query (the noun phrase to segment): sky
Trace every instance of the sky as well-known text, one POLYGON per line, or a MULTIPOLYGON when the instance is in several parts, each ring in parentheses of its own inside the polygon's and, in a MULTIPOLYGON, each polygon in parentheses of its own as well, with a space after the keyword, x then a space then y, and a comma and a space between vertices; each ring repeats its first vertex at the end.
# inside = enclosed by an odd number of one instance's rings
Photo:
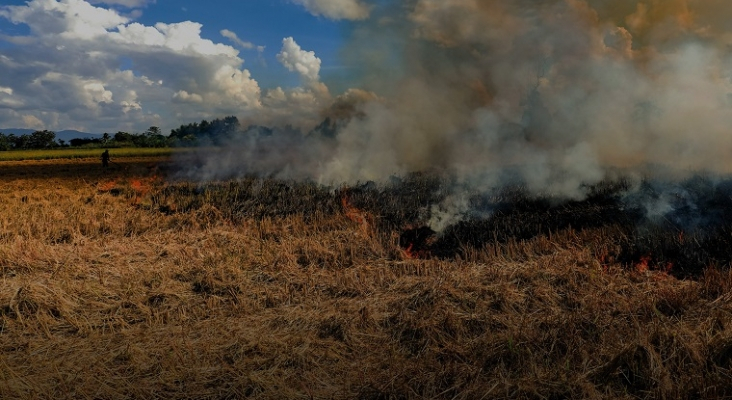
POLYGON ((265 123, 307 120, 311 125, 317 118, 317 112, 332 96, 331 91, 343 91, 350 67, 340 58, 340 51, 354 23, 365 18, 371 9, 358 0, 255 0, 238 1, 207 0, 5 0, 0 5, 0 128, 73 129, 90 132, 143 131, 150 126, 161 126, 165 132, 184 123, 232 115, 265 123))

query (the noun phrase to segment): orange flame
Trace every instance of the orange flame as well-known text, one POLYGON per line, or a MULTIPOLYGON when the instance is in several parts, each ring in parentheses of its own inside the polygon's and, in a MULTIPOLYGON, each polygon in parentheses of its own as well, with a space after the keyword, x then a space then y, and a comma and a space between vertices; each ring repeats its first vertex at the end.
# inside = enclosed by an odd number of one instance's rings
POLYGON ((146 181, 139 179, 133 179, 130 183, 130 187, 139 195, 144 195, 148 193, 151 189, 152 183, 151 181, 146 181))
POLYGON ((650 267, 650 263, 652 259, 650 255, 646 255, 641 257, 640 260, 635 266, 637 272, 642 273, 649 271, 650 267))
POLYGON ((639 261, 635 266, 635 270, 639 273, 643 274, 651 271, 654 272, 653 277, 655 279, 664 279, 669 278, 671 273, 674 266, 674 262, 666 262, 664 266, 658 265, 655 267, 652 266, 652 259, 651 255, 647 255, 641 257, 639 261))
MULTIPOLYGON (((160 179, 156 174, 148 178, 132 178, 125 185, 121 186, 118 178, 110 181, 98 184, 97 189, 99 193, 107 193, 111 192, 116 195, 122 193, 124 186, 128 187, 131 191, 133 195, 130 200, 132 205, 136 205, 140 203, 143 197, 150 193, 153 187, 160 179)), ((128 189, 123 192, 129 193, 128 189)))
POLYGON ((134 191, 135 195, 134 199, 132 201, 133 204, 139 204, 142 198, 150 192, 153 186, 157 179, 157 176, 153 175, 152 177, 148 178, 132 179, 130 182, 130 188, 134 191))
POLYGON ((438 240, 435 232, 427 227, 419 227, 407 226, 400 237, 399 242, 402 253, 406 259, 423 259, 430 258, 434 247, 438 240))
POLYGON ((341 197, 341 202, 345 216, 354 222, 360 225, 361 229, 368 230, 370 226, 369 221, 369 217, 367 213, 363 211, 352 205, 350 201, 350 197, 347 191, 344 191, 341 197))
POLYGON ((414 259, 412 258, 417 258, 418 254, 417 254, 414 252, 413 251, 414 244, 412 243, 410 243, 408 247, 405 250, 404 248, 404 252, 407 258, 414 259))
POLYGON ((428 249, 424 249, 416 250, 414 243, 410 243, 405 250, 403 248, 403 252, 406 258, 411 259, 422 259, 426 258, 430 255, 430 251, 428 249))
POLYGON ((112 190, 117 184, 117 180, 113 180, 108 182, 100 184, 99 184, 97 188, 98 192, 108 192, 112 190))

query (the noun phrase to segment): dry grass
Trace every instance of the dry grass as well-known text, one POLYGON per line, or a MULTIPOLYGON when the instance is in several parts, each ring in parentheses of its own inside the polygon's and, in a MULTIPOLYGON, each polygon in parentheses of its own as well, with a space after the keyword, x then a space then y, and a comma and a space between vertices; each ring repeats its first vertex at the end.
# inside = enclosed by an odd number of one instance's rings
POLYGON ((103 171, 92 161, 0 163, 0 398, 350 398, 373 399, 430 398, 717 398, 732 397, 732 278, 729 269, 709 268, 699 280, 678 280, 662 272, 629 270, 600 256, 616 232, 609 228, 568 229, 522 241, 513 240, 467 249, 456 259, 409 259, 399 245, 399 232, 375 228, 369 216, 353 217, 354 210, 339 208, 340 198, 325 199, 311 193, 322 202, 305 211, 270 212, 253 198, 241 199, 247 208, 222 208, 213 191, 196 191, 194 185, 164 183, 148 160, 129 159, 120 169, 103 171))

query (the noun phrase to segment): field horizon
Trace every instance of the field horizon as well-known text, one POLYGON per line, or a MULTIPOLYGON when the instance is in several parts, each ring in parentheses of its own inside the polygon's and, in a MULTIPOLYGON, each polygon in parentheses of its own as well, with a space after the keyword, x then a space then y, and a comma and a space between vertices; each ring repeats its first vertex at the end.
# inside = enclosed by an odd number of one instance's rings
MULTIPOLYGON (((438 234, 427 230, 421 210, 440 194, 431 178, 417 175, 389 188, 362 186, 323 188, 313 183, 250 178, 212 182, 191 182, 166 179, 175 171, 168 156, 119 158, 117 168, 102 169, 98 158, 0 162, 0 398, 249 398, 280 399, 667 398, 723 398, 732 396, 732 278, 728 261, 729 225, 713 225, 714 234, 669 231, 638 233, 632 213, 614 203, 613 188, 588 201, 560 207, 516 196, 490 218, 459 223, 438 234)), ((707 207, 726 211, 728 198, 717 192, 707 207)))

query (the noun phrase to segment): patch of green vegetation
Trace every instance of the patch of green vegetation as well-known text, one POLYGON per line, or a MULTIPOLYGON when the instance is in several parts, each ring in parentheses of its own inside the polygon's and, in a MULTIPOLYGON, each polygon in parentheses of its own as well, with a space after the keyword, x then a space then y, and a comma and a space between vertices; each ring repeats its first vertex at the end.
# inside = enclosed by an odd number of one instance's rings
MULTIPOLYGON (((0 152, 0 161, 44 160, 47 159, 64 159, 87 158, 97 158, 101 157, 102 150, 97 148, 65 148, 63 149, 29 150, 7 151, 0 152)), ((119 148, 110 150, 111 159, 121 157, 154 157, 169 156, 173 154, 187 151, 186 149, 162 148, 119 148)))

